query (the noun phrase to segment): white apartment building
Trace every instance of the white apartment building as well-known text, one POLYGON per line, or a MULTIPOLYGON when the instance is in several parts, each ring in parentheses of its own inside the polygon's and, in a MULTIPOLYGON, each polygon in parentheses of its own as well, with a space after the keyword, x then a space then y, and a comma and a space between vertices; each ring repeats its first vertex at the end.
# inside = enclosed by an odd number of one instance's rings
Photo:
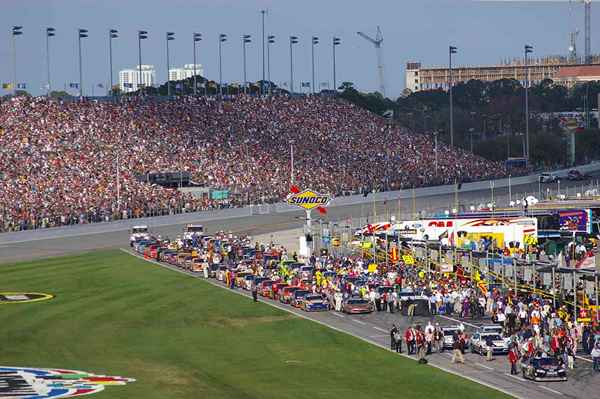
MULTIPOLYGON (((193 77, 194 75, 194 64, 186 64, 181 68, 171 68, 169 71, 169 81, 178 81, 193 77)), ((202 64, 196 64, 195 69, 196 75, 200 76, 204 76, 204 72, 202 64)))
POLYGON ((141 83, 140 80, 140 70, 139 65, 132 69, 127 69, 119 71, 119 89, 124 93, 137 91, 140 86, 147 87, 151 87, 155 85, 156 81, 156 72, 153 65, 141 65, 141 83))

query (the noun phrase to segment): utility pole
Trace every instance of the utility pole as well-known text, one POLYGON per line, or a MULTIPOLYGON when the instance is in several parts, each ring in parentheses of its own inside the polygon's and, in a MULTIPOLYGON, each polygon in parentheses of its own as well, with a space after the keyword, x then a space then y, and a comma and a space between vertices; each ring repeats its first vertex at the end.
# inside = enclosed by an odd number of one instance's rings
POLYGON ((22 31, 23 27, 21 26, 13 26, 12 30, 13 58, 13 83, 12 92, 14 96, 16 94, 17 86, 17 63, 16 59, 17 57, 16 52, 17 54, 16 43, 16 36, 22 35, 23 33, 22 31))
POLYGON ((197 51, 196 50, 196 44, 197 42, 202 40, 202 35, 199 33, 193 33, 193 69, 194 77, 193 82, 194 84, 193 93, 195 97, 197 94, 197 76, 196 63, 197 65, 196 55, 197 51))
POLYGON ((249 35, 244 35, 242 36, 243 56, 243 72, 244 90, 244 94, 248 93, 247 92, 247 83, 246 62, 246 44, 251 42, 251 36, 249 35))
POLYGON ((82 98, 83 96, 83 90, 82 69, 82 58, 81 39, 83 38, 87 38, 88 36, 88 30, 86 29, 79 29, 78 32, 78 41, 79 69, 79 97, 82 98))
POLYGON ((333 61, 333 87, 334 91, 337 91, 336 76, 336 46, 340 45, 341 43, 341 39, 334 36, 332 41, 333 61))
POLYGON ((261 10, 262 24, 262 42, 261 40, 262 46, 262 79, 261 90, 261 94, 264 94, 265 74, 265 18, 266 10, 261 10))
POLYGON ((170 80, 171 82, 170 71, 170 62, 169 45, 169 41, 173 40, 176 38, 174 37, 175 33, 173 32, 167 32, 166 35, 166 50, 167 72, 167 96, 170 97, 171 95, 171 87, 170 80))
POLYGON ((109 54, 110 86, 110 90, 111 96, 114 96, 113 85, 114 85, 113 80, 113 60, 112 43, 112 39, 117 38, 118 36, 118 31, 115 29, 110 29, 109 32, 109 54))
POLYGON ((148 38, 147 34, 148 32, 143 30, 139 30, 141 31, 138 31, 138 54, 139 58, 138 73, 138 82, 137 86, 139 96, 142 92, 143 85, 142 82, 142 59, 141 44, 141 40, 147 39, 148 38))
POLYGON ((269 87, 268 92, 270 96, 272 93, 272 87, 270 71, 270 45, 275 43, 275 36, 273 35, 268 35, 267 46, 267 78, 269 87))
POLYGON ((311 46, 312 52, 312 93, 315 94, 315 60, 314 51, 315 47, 319 42, 319 38, 313 35, 312 40, 312 48, 311 46))
POLYGON ((225 34, 220 34, 219 37, 219 91, 221 98, 223 94, 222 86, 223 82, 222 81, 222 43, 226 41, 227 39, 227 35, 225 34))
POLYGON ((294 87, 293 68, 293 45, 298 43, 298 37, 296 36, 290 36, 290 95, 293 95, 294 91, 294 87))
POLYGON ((50 64, 49 38, 55 36, 55 28, 50 27, 46 27, 46 48, 47 66, 47 88, 46 86, 47 92, 47 96, 49 97, 51 90, 50 64))
POLYGON ((528 59, 528 55, 533 52, 533 47, 529 45, 524 45, 525 65, 525 113, 526 139, 525 137, 526 143, 526 155, 527 163, 529 163, 530 157, 530 146, 529 123, 529 113, 528 96, 529 76, 528 59))
POLYGON ((450 145, 454 147, 454 130, 453 109, 453 87, 452 64, 452 55, 457 53, 457 47, 449 46, 449 102, 450 124, 450 145))

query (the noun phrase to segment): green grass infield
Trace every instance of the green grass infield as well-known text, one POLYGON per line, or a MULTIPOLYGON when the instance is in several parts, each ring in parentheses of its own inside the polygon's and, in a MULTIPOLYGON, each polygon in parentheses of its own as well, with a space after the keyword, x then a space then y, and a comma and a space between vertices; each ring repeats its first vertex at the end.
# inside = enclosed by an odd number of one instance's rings
POLYGON ((0 366, 8 366, 69 369, 133 378, 137 381, 124 386, 109 387, 95 398, 278 398, 482 398, 491 399, 508 397, 500 392, 397 355, 353 337, 264 304, 255 304, 249 299, 231 293, 200 280, 164 269, 119 251, 113 250, 0 266, 0 291, 23 292, 42 292, 56 295, 55 299, 33 303, 0 305, 0 366))

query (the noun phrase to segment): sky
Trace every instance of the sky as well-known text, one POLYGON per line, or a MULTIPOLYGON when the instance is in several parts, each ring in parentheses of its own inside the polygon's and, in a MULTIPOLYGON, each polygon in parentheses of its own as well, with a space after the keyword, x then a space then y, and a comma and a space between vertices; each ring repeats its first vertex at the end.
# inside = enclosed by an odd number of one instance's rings
MULTIPOLYGON (((61 89, 70 82, 78 82, 77 28, 89 29, 89 37, 82 41, 84 95, 103 93, 97 84, 109 84, 108 29, 118 29, 120 37, 113 42, 114 80, 118 81, 118 71, 138 65, 137 30, 147 30, 150 36, 142 45, 142 63, 155 65, 159 83, 166 80, 166 57, 165 32, 174 31, 176 39, 170 42, 170 63, 172 67, 192 63, 192 32, 201 32, 204 40, 198 44, 197 62, 203 64, 206 77, 218 81, 218 35, 225 32, 229 39, 223 46, 223 79, 226 83, 243 81, 243 69, 241 35, 253 35, 247 50, 247 74, 250 82, 262 78, 261 10, 267 10, 265 31, 277 37, 271 52, 271 78, 277 85, 290 80, 289 35, 299 36, 299 43, 293 49, 295 86, 301 81, 311 81, 311 36, 319 36, 320 42, 315 49, 315 81, 333 83, 331 40, 335 34, 343 42, 336 48, 337 82, 350 81, 361 91, 375 91, 378 87, 376 52, 373 45, 356 34, 358 30, 374 36, 379 25, 384 35, 383 49, 386 95, 397 98, 404 88, 404 70, 407 62, 419 61, 428 66, 446 64, 449 44, 459 47, 453 64, 493 64, 507 58, 519 57, 525 44, 533 45, 537 56, 556 54, 568 55, 569 32, 579 28, 578 51, 583 52, 583 5, 579 2, 559 1, 387 0, 0 0, 0 81, 12 83, 13 65, 12 25, 23 26, 23 35, 16 38, 17 82, 26 83, 28 91, 34 94, 44 94, 46 78, 46 26, 55 27, 56 33, 50 43, 52 89, 61 89)), ((598 53, 597 37, 600 30, 595 18, 600 12, 592 3, 592 53, 598 53)))

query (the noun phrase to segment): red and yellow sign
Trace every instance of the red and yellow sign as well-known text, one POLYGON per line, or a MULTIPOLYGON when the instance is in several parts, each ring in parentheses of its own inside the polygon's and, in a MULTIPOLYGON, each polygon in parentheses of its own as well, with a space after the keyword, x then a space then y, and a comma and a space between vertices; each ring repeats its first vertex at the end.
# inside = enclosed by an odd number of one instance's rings
POLYGON ((331 199, 328 195, 322 194, 310 189, 308 189, 295 193, 293 192, 287 197, 286 202, 291 205, 297 206, 306 210, 311 210, 315 208, 323 207, 327 206, 331 199))

